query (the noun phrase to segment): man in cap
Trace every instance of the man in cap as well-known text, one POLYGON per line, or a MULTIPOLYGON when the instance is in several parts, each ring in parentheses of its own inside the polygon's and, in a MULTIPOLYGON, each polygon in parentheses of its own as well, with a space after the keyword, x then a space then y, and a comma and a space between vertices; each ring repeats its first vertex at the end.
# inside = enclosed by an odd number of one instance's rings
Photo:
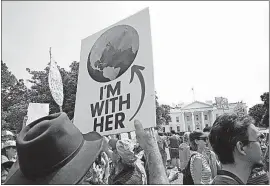
POLYGON ((15 135, 10 131, 9 130, 5 130, 1 132, 2 141, 13 140, 15 139, 15 135))
POLYGON ((142 184, 147 184, 146 174, 141 160, 135 156, 134 149, 134 145, 131 140, 127 139, 122 139, 117 141, 115 145, 115 151, 114 151, 116 158, 112 161, 117 161, 114 163, 113 170, 111 176, 111 183, 108 184, 139 184, 144 185, 142 184))
POLYGON ((2 154, 6 156, 9 160, 16 161, 17 156, 16 143, 14 140, 10 140, 6 141, 2 147, 2 154))

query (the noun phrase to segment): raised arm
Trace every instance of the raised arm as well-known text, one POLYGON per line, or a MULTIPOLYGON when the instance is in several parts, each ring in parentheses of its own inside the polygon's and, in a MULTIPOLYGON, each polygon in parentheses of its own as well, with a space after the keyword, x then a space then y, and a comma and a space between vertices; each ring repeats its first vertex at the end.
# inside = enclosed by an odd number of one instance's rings
POLYGON ((169 183, 163 164, 161 154, 160 154, 158 146, 153 133, 148 132, 144 131, 142 124, 137 120, 135 120, 134 125, 135 123, 136 134, 137 140, 142 148, 144 149, 149 169, 149 184, 154 185, 161 184, 169 184, 169 183))

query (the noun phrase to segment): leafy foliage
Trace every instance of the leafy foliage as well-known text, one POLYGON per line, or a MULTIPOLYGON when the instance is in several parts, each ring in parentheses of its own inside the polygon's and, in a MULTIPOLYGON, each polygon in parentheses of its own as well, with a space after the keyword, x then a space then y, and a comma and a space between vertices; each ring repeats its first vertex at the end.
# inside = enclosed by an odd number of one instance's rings
POLYGON ((157 94, 156 96, 155 94, 156 108, 156 120, 158 129, 161 129, 161 126, 165 124, 168 125, 171 120, 170 113, 170 106, 168 105, 159 105, 158 100, 157 94))
POLYGON ((265 92, 262 96, 261 94, 261 99, 264 103, 263 105, 265 109, 265 111, 261 121, 261 124, 266 127, 269 127, 269 92, 265 92))
POLYGON ((21 79, 18 81, 14 75, 9 71, 7 66, 2 60, 1 63, 1 102, 2 100, 1 109, 1 115, 2 129, 5 130, 9 130, 16 133, 20 131, 22 126, 23 119, 27 112, 28 100, 28 90, 24 83, 25 82, 21 79))
POLYGON ((265 92, 264 94, 260 96, 261 100, 265 103, 261 104, 257 104, 253 106, 253 107, 249 109, 249 115, 253 117, 256 123, 255 124, 256 126, 261 127, 269 127, 269 92, 265 92))
POLYGON ((262 119, 263 115, 265 111, 264 106, 263 108, 263 104, 257 104, 255 105, 251 108, 249 110, 249 115, 252 116, 255 121, 255 125, 258 126, 259 126, 262 119))

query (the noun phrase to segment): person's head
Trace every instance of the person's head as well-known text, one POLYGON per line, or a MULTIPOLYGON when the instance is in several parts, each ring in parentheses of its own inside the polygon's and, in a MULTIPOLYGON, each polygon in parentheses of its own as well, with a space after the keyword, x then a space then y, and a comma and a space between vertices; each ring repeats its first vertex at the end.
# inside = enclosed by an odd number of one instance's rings
POLYGON ((9 140, 5 142, 2 148, 2 153, 3 151, 5 155, 10 159, 16 159, 17 152, 16 147, 16 142, 13 140, 9 140))
POLYGON ((204 133, 208 133, 209 134, 211 130, 211 127, 208 126, 204 128, 203 131, 204 133))
POLYGON ((256 166, 258 165, 262 165, 262 154, 261 150, 260 145, 261 136, 258 130, 254 125, 254 120, 249 116, 240 117, 235 114, 225 114, 218 117, 214 123, 211 130, 209 137, 210 143, 214 151, 217 155, 219 159, 222 164, 234 164, 238 163, 241 164, 245 163, 250 165, 250 167, 256 166))
POLYGON ((183 136, 183 140, 185 143, 189 143, 189 138, 190 132, 185 132, 183 136))
POLYGON ((133 163, 137 160, 137 157, 135 156, 134 149, 134 145, 131 140, 127 139, 117 140, 116 146, 117 154, 119 155, 120 159, 121 162, 125 164, 129 165, 133 163))
POLYGON ((18 159, 12 167, 5 183, 14 185, 17 184, 28 185, 32 184, 36 185, 43 184, 41 185, 54 184, 77 184, 85 175, 102 150, 104 140, 101 135, 95 132, 91 132, 83 135, 69 119, 65 113, 56 113, 36 120, 23 128, 17 138, 17 147, 18 159), (92 138, 92 142, 88 140, 92 138))
POLYGON ((194 130, 196 131, 191 132, 189 136, 190 142, 190 146, 191 150, 196 151, 203 151, 205 149, 208 138, 203 132, 199 130, 194 130))
POLYGON ((1 133, 1 137, 2 141, 13 140, 15 140, 16 136, 14 135, 15 134, 8 130, 3 130, 1 133))
POLYGON ((1 158, 1 183, 4 183, 6 179, 10 169, 14 162, 14 161, 9 160, 6 156, 2 155, 1 158))
MULTIPOLYGON (((208 126, 204 128, 203 131, 207 136, 209 136, 211 129, 212 128, 208 126)), ((207 147, 211 147, 211 145, 208 139, 207 146, 207 147)))
POLYGON ((109 141, 109 146, 113 151, 116 150, 116 144, 118 140, 119 139, 113 138, 112 137, 109 141))
POLYGON ((175 130, 172 130, 171 133, 173 135, 177 134, 176 133, 175 130))
POLYGON ((93 163, 88 171, 78 184, 83 185, 97 185, 104 184, 103 180, 105 172, 106 161, 103 157, 107 155, 103 152, 96 158, 96 159, 94 163, 93 163))

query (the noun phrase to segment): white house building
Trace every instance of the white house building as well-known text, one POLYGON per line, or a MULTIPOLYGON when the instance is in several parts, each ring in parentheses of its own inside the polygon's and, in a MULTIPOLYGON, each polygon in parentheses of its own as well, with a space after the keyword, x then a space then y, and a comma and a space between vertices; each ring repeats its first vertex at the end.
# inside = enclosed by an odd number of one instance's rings
POLYGON ((168 125, 163 125, 163 132, 171 132, 169 131, 174 130, 177 132, 181 132, 192 131, 196 129, 198 129, 202 130, 207 126, 212 126, 216 118, 220 115, 224 113, 231 113, 235 111, 237 108, 239 111, 239 106, 240 104, 243 109, 243 113, 247 114, 247 107, 245 103, 228 103, 229 108, 227 109, 218 109, 214 103, 213 105, 211 101, 206 103, 203 102, 195 101, 191 103, 190 104, 177 106, 170 111, 171 121, 168 125))

